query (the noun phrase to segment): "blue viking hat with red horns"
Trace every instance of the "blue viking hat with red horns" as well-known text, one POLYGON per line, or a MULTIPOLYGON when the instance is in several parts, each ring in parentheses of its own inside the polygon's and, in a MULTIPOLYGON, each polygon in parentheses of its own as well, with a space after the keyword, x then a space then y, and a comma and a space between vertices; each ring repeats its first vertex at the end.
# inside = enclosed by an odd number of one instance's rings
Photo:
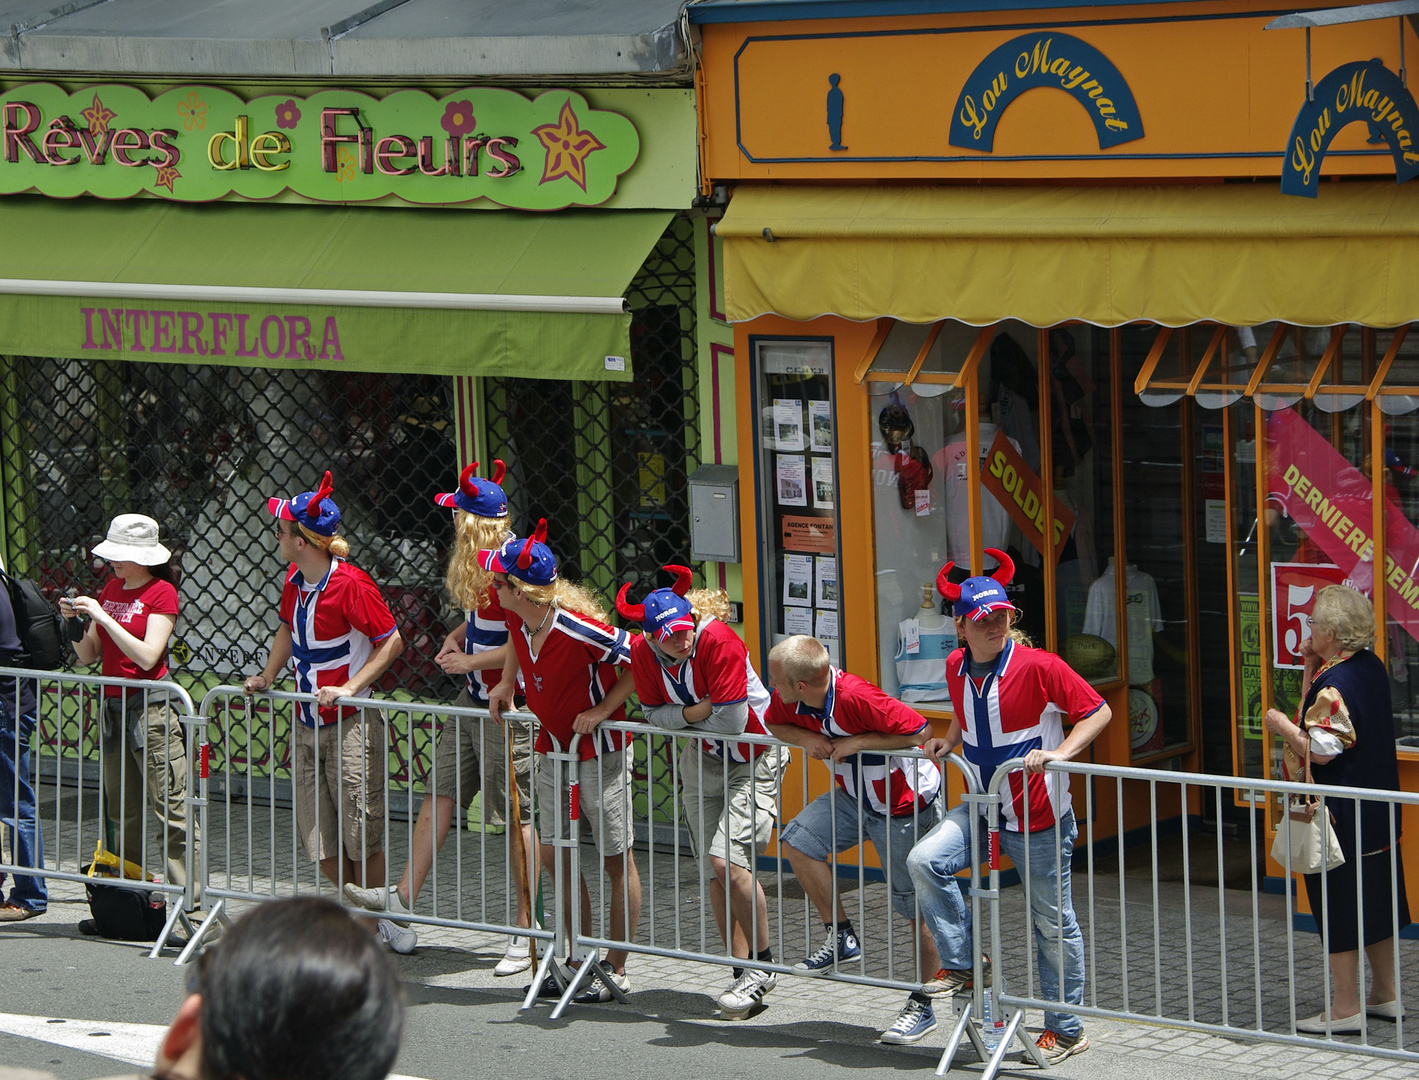
POLYGON ((649 593, 639 605, 630 604, 627 599, 630 583, 623 584, 616 598, 616 609, 623 618, 641 623, 644 632, 658 642, 663 642, 679 630, 694 629, 695 623, 690 603, 685 598, 692 583, 692 571, 686 566, 670 564, 662 567, 665 571, 675 574, 677 579, 673 587, 657 589, 649 593))
POLYGON ((508 501, 501 484, 506 472, 505 464, 500 458, 493 461, 493 474, 491 479, 481 479, 475 475, 479 464, 476 460, 466 466, 459 477, 458 491, 438 494, 433 498, 436 504, 443 507, 454 507, 474 515, 489 518, 506 518, 508 514, 508 501))
POLYGON ((975 622, 994 611, 1003 609, 1016 610, 1008 597, 1004 588, 1013 578, 1015 567, 1012 559, 1002 550, 988 548, 983 552, 997 560, 998 566, 992 575, 971 577, 957 585, 949 581, 949 574, 955 565, 954 561, 947 562, 937 574, 936 585, 942 597, 953 603, 953 614, 957 617, 966 617, 975 622))
POLYGON ((313 533, 328 537, 335 535, 341 518, 340 511, 331 496, 333 492, 332 473, 327 469, 317 490, 304 492, 288 500, 277 497, 268 498, 268 509, 278 519, 296 522, 313 533))
POLYGON ((522 540, 514 538, 507 541, 498 549, 483 549, 478 552, 477 560, 482 569, 496 573, 501 573, 531 585, 542 586, 550 585, 557 577, 557 560, 545 542, 547 534, 547 522, 544 517, 530 536, 522 540))

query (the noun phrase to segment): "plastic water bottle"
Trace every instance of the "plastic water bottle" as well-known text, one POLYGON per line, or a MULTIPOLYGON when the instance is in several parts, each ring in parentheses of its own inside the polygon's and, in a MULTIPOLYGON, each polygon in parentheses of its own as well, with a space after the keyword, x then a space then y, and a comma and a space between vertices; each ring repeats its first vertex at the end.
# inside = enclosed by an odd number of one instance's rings
POLYGON ((981 1031, 982 1041, 988 1050, 994 1051, 1003 1039, 1005 1027, 1004 1019, 993 999, 993 987, 985 987, 982 992, 983 1002, 981 1021, 981 1031))

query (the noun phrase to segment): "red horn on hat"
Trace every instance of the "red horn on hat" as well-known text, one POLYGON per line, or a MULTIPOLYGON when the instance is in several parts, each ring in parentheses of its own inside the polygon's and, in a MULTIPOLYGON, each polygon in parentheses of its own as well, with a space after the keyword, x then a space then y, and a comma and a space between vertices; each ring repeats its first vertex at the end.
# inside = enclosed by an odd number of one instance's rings
POLYGON ((542 517, 533 533, 525 540, 517 561, 518 568, 527 569, 532 563, 531 546, 535 543, 544 543, 547 533, 547 524, 546 519, 542 517))
POLYGON ((626 598, 630 588, 630 583, 626 582, 621 588, 616 598, 616 608, 619 614, 625 619, 637 622, 644 622, 646 613, 644 604, 636 605, 630 604, 626 598))
POLYGON ((960 599, 961 589, 959 585, 950 582, 949 575, 955 565, 954 561, 949 561, 942 566, 936 578, 936 588, 944 598, 953 603, 960 599))
POLYGON ((500 459, 494 459, 493 466, 492 482, 497 485, 501 485, 503 479, 506 473, 505 463, 500 459))
POLYGON ((1013 578, 1015 567, 1013 560, 1003 551, 996 549, 984 549, 984 553, 996 559, 999 565, 994 573, 990 576, 1002 586, 1008 585, 1013 578))
POLYGON ((333 484, 331 471, 327 470, 317 490, 305 509, 305 516, 312 521, 318 520, 320 513, 320 507, 324 500, 333 493, 333 484))
POLYGON ((464 468, 460 476, 459 483, 460 490, 465 494, 471 497, 477 497, 479 491, 473 481, 479 463, 475 461, 464 468))
POLYGON ((675 574, 677 579, 671 590, 678 596, 685 597, 693 582, 692 571, 688 567, 672 564, 662 566, 665 571, 675 574))

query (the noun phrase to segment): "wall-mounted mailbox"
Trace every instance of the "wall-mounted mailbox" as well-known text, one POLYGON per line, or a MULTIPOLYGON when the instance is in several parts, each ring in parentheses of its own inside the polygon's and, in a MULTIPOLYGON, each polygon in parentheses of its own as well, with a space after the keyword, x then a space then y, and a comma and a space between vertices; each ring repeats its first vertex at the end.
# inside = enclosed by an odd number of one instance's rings
POLYGON ((738 467, 733 465, 702 465, 689 478, 691 529, 691 559, 698 561, 736 563, 740 561, 740 543, 738 513, 738 467))

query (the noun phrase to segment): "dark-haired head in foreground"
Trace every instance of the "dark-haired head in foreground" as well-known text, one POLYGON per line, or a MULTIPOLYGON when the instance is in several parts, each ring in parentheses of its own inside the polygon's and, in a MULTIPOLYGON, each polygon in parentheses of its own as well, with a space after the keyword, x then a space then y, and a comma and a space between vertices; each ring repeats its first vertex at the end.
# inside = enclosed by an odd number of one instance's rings
POLYGON ((193 993, 185 1000, 159 1050, 155 1075, 200 1080, 376 1080, 387 1075, 397 1056, 404 1014, 403 998, 396 976, 374 937, 360 927, 337 905, 325 899, 299 898, 262 904, 238 919, 203 958, 193 993))

